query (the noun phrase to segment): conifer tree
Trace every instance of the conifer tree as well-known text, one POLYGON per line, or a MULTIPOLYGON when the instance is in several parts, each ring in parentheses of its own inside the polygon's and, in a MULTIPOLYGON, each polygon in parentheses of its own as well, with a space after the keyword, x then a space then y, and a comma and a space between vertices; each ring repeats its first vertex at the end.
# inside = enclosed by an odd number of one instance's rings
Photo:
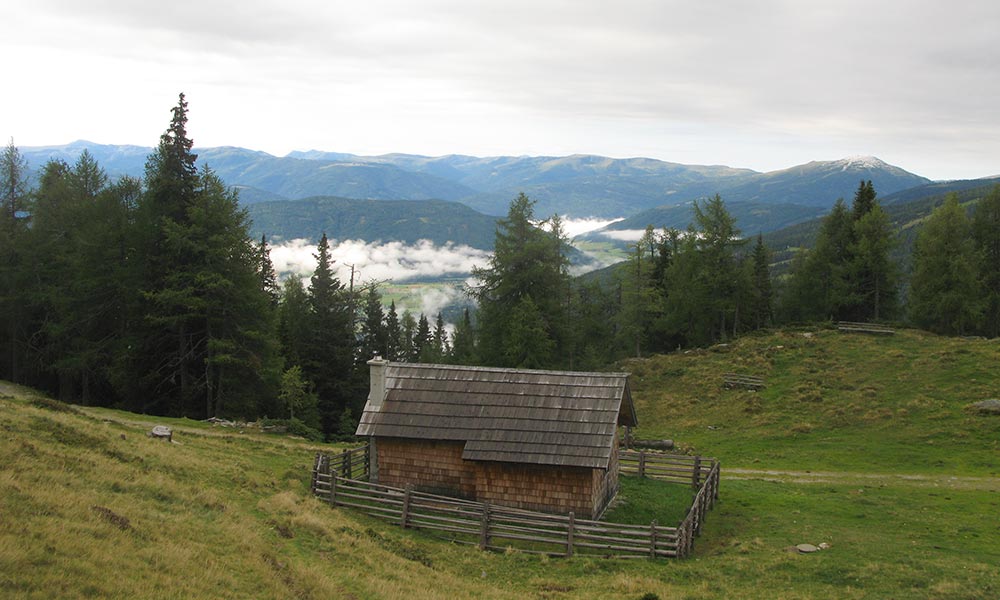
POLYGON ((308 341, 310 334, 310 308, 308 295, 300 278, 294 275, 287 278, 283 283, 282 292, 278 310, 279 315, 278 332, 282 355, 287 366, 302 366, 304 358, 307 354, 308 341))
POLYGON ((621 289, 622 293, 621 308, 618 315, 618 331, 620 339, 619 345, 626 349, 636 357, 641 357, 643 348, 649 348, 657 334, 655 327, 662 312, 664 299, 662 293, 663 287, 656 279, 658 261, 657 256, 658 250, 662 242, 650 224, 640 239, 635 243, 629 255, 628 264, 622 273, 621 289))
POLYGON ((319 407, 323 433, 328 439, 337 433, 340 418, 346 408, 355 401, 358 383, 355 362, 356 341, 354 331, 354 311, 353 300, 334 272, 328 238, 324 232, 318 245, 316 254, 317 266, 310 281, 309 291, 310 309, 310 330, 306 353, 303 359, 303 369, 314 385, 319 398, 319 407))
POLYGON ((463 317, 456 325, 452 336, 451 351, 449 362, 461 365, 472 365, 476 364, 476 346, 475 331, 472 322, 470 312, 467 306, 463 312, 463 317))
POLYGON ((971 236, 971 226, 965 210, 959 205, 957 195, 950 194, 943 205, 935 210, 923 226, 916 239, 914 253, 914 270, 910 293, 910 314, 915 323, 936 333, 965 335, 973 330, 980 314, 980 298, 974 242, 971 236))
POLYGON ((433 358, 433 362, 441 362, 446 355, 450 354, 450 346, 443 316, 439 310, 436 317, 435 324, 432 334, 432 340, 431 345, 435 350, 433 358))
POLYGON ((146 164, 146 190, 137 209, 139 286, 142 294, 135 325, 130 332, 129 357, 119 368, 119 378, 134 410, 200 418, 223 414, 254 415, 264 397, 275 397, 279 373, 271 319, 267 319, 267 300, 260 289, 254 245, 249 238, 249 218, 239 206, 237 196, 211 170, 196 171, 192 140, 186 135, 187 104, 182 93, 173 111, 170 126, 146 164))
POLYGON ((415 342, 415 338, 418 326, 417 320, 409 310, 404 310, 400 320, 400 341, 399 360, 405 362, 413 362, 417 360, 418 355, 415 342))
POLYGON ((859 221, 875 207, 877 200, 877 195, 875 191, 871 180, 866 181, 862 180, 859 185, 856 191, 852 207, 853 217, 853 221, 859 221))
POLYGON ((1000 337, 1000 184, 993 187, 990 193, 979 202, 973 215, 971 228, 975 244, 983 313, 982 334, 991 337, 1000 337))
POLYGON ((0 372, 5 378, 16 381, 23 381, 20 370, 21 354, 26 346, 27 334, 25 327, 28 318, 25 312, 26 299, 22 293, 26 286, 24 281, 28 273, 23 266, 24 257, 22 247, 27 228, 30 195, 27 160, 20 154, 12 139, 0 154, 0 253, 0 314, 4 315, 0 344, 3 354, 0 372))
POLYGON ((402 349, 402 331, 394 300, 390 302, 390 306, 385 315, 384 327, 385 335, 385 344, 382 356, 387 360, 392 361, 403 360, 402 349))
POLYGON ((770 254, 764 242, 761 234, 759 234, 752 253, 751 293, 749 310, 754 329, 760 329, 770 326, 773 317, 772 298, 772 289, 769 264, 770 260, 770 254))
POLYGON ((897 283, 897 268, 890 258, 890 251, 895 242, 890 221, 884 210, 877 203, 854 225, 855 241, 851 247, 852 258, 851 271, 854 306, 850 319, 855 321, 880 320, 890 317, 895 311, 898 294, 897 283))
POLYGON ((417 323, 417 327, 413 337, 413 347, 414 360, 420 362, 433 362, 434 355, 434 351, 432 347, 432 335, 428 319, 425 314, 421 313, 418 318, 417 323))
POLYGON ((851 215, 842 199, 838 199, 831 211, 823 220, 814 248, 794 263, 788 292, 783 300, 784 311, 788 319, 803 321, 832 319, 839 320, 850 320, 849 312, 854 303, 851 265, 853 260, 852 249, 854 234, 854 226, 851 215))
MULTIPOLYGON (((570 286, 559 221, 554 219, 552 233, 534 225, 533 201, 522 193, 511 203, 507 217, 498 222, 493 255, 488 267, 473 270, 480 283, 469 292, 478 301, 478 357, 486 364, 496 366, 515 366, 511 360, 522 362, 524 356, 530 355, 532 364, 551 367, 568 364, 571 343, 567 309, 570 297, 570 286), (532 348, 516 349, 511 326, 518 315, 532 317, 531 331, 545 339, 531 341, 532 348)), ((518 336, 519 343, 527 343, 528 337, 518 336)))
POLYGON ((270 249, 267 241, 266 234, 262 234, 261 239, 257 247, 257 271, 260 284, 260 288, 269 301, 272 307, 277 307, 281 296, 281 291, 270 255, 270 249))
POLYGON ((365 294, 364 315, 361 325, 360 340, 360 351, 358 355, 359 366, 365 364, 375 356, 386 356, 387 330, 385 322, 386 316, 383 311, 381 295, 376 285, 371 285, 365 294))

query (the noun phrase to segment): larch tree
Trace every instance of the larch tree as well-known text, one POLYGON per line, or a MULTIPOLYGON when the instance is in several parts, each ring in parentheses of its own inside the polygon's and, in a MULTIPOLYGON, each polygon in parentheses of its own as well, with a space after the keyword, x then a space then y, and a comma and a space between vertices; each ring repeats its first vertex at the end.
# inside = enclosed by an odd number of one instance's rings
POLYGON ((938 333, 963 335, 970 332, 978 322, 981 313, 979 303, 980 297, 974 240, 971 236, 971 225, 965 210, 959 204, 957 195, 950 194, 943 205, 935 210, 925 223, 916 240, 913 259, 914 267, 909 300, 910 316, 917 325, 938 333))
POLYGON ((990 193, 979 202, 973 215, 971 228, 975 244, 983 313, 982 333, 990 337, 1000 337, 1000 184, 993 187, 990 193))
POLYGON ((548 231, 535 225, 533 210, 534 202, 522 193, 511 204, 506 218, 499 221, 496 230, 494 252, 487 267, 474 269, 474 275, 480 282, 469 292, 478 302, 479 337, 478 342, 479 358, 486 364, 494 366, 515 366, 524 362, 524 357, 529 356, 532 364, 549 368, 567 364, 570 338, 567 307, 570 299, 568 263, 563 252, 563 241, 558 220, 554 224, 553 231, 548 231), (519 333, 529 330, 541 339, 530 339, 531 348, 519 348, 516 344, 529 342, 529 338, 519 333), (530 317, 530 322, 516 323, 518 317, 530 317))
POLYGON ((23 241, 26 234, 30 199, 29 176, 27 162, 11 139, 0 155, 0 200, 2 204, 0 212, 0 281, 2 285, 0 292, 0 311, 4 316, 3 330, 0 337, 4 355, 0 371, 8 380, 21 381, 20 364, 23 352, 26 347, 26 330, 27 316, 24 311, 25 303, 22 293, 27 287, 23 278, 27 276, 23 263, 25 257, 22 249, 23 241))

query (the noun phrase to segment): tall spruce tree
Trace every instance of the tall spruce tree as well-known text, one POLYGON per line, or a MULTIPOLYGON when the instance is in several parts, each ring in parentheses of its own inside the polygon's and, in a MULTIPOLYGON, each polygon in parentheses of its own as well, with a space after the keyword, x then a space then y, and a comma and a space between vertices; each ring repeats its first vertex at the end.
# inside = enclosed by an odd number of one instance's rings
POLYGON ((476 333, 471 318, 469 307, 465 307, 462 318, 456 325, 452 336, 451 351, 448 361, 455 364, 464 365, 471 365, 476 364, 476 333))
POLYGON ((361 325, 360 340, 360 350, 358 356, 359 366, 365 364, 376 355, 386 357, 386 327, 381 295, 376 285, 369 286, 365 295, 364 314, 361 325))
POLYGON ((278 310, 278 334, 282 356, 287 367, 302 366, 304 359, 308 352, 307 348, 310 335, 310 307, 309 298, 302 281, 298 276, 293 275, 284 280, 278 310))
POLYGON ((270 255, 270 250, 265 233, 262 236, 256 250, 257 254, 257 271, 261 290, 265 295, 269 301, 272 307, 277 307, 281 296, 281 291, 270 255))
POLYGON ((898 292, 898 268, 889 255, 895 244, 895 240, 891 224, 885 211, 877 204, 854 224, 854 242, 851 247, 852 261, 850 272, 853 285, 853 308, 850 316, 853 321, 881 320, 891 317, 897 308, 898 292))
POLYGON ((393 361, 402 360, 402 331, 394 300, 392 300, 384 318, 385 345, 382 351, 382 355, 386 360, 393 361))
POLYGON ((319 409, 323 433, 329 439, 337 434, 342 414, 356 402, 359 382, 355 363, 356 343, 354 328, 354 318, 355 310, 353 298, 334 273, 328 238, 324 232, 318 245, 316 254, 317 266, 311 278, 309 287, 310 315, 309 337, 303 362, 303 370, 314 384, 319 400, 319 409))
POLYGON ((278 374, 271 321, 265 318, 267 300, 260 288, 254 244, 249 237, 249 218, 239 206, 235 191, 229 190, 211 170, 196 171, 192 140, 186 135, 187 104, 182 93, 168 129, 146 164, 146 190, 137 209, 139 286, 141 291, 138 320, 130 332, 129 357, 119 368, 133 410, 199 418, 223 414, 254 416, 263 398, 275 395, 278 374))
POLYGON ((877 194, 871 180, 866 181, 862 180, 859 185, 856 191, 852 206, 853 218, 854 221, 859 221, 873 209, 875 208, 877 200, 877 194))
POLYGON ((829 214, 824 218, 814 247, 793 263, 791 279, 782 303, 786 318, 795 321, 807 321, 833 319, 848 320, 850 308, 854 305, 851 267, 853 259, 852 250, 854 235, 852 217, 843 200, 839 199, 829 214))
POLYGON ((773 314, 773 306, 772 289, 770 273, 770 253, 763 241, 763 236, 759 234, 752 253, 749 315, 754 329, 761 329, 771 325, 773 314))

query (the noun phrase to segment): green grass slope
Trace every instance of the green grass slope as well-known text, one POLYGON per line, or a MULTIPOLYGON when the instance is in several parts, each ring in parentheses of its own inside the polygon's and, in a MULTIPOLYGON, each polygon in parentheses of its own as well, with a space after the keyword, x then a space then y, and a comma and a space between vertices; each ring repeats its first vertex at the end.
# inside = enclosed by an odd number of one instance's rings
MULTIPOLYGON (((308 495, 308 472, 315 450, 336 448, 180 420, 159 419, 109 410, 67 407, 0 382, 0 597, 7 598, 568 598, 917 598, 968 599, 1000 596, 1000 466, 1000 416, 976 416, 966 405, 1000 394, 1000 342, 942 338, 910 330, 879 339, 818 329, 747 337, 723 347, 628 361, 642 437, 675 439, 682 447, 723 460, 721 501, 709 515, 693 557, 683 561, 556 559, 516 553, 486 553, 328 506, 308 495), (722 389, 721 376, 727 370, 763 375, 769 386, 759 393, 722 389), (155 422, 174 426, 174 444, 150 439, 145 434, 155 422), (787 550, 800 543, 830 543, 830 548, 807 556, 787 550)), ((674 520, 680 489, 628 479, 611 514, 639 522, 674 520)))

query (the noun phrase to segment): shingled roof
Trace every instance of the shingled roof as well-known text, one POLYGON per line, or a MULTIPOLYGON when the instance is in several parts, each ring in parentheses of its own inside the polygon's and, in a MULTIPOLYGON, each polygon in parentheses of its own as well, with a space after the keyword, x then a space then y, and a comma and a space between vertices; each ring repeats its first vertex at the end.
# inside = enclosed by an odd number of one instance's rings
POLYGON ((358 436, 464 441, 463 458, 471 460, 607 468, 617 425, 636 425, 636 419, 626 374, 547 371, 401 363, 372 360, 372 388, 357 431, 358 436), (375 369, 384 369, 381 379, 375 369))

